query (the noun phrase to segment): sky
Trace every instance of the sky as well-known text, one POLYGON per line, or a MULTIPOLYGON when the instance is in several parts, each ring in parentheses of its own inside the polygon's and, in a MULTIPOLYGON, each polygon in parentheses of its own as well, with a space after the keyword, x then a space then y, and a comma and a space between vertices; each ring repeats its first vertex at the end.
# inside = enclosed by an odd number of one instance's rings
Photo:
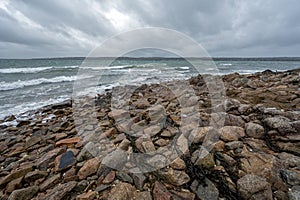
POLYGON ((300 0, 294 0, 213 0, 110 0, 0 0, 0 58, 22 58, 87 56, 93 49, 114 35, 139 28, 150 27, 161 27, 176 30, 194 39, 213 57, 257 57, 290 56, 300 56, 300 0))

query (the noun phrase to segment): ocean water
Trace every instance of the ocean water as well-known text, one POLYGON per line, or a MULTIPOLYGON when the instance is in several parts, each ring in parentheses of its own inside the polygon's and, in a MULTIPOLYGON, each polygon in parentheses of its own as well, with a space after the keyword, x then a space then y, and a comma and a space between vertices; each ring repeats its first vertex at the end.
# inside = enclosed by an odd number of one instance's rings
MULTIPOLYGON (((51 104, 61 102, 72 97, 74 81, 78 79, 88 79, 98 77, 97 88, 90 88, 100 93, 106 89, 118 85, 133 84, 152 83, 177 79, 186 79, 192 76, 199 74, 199 70, 183 59, 173 58, 123 58, 116 60, 109 66, 101 66, 101 60, 95 60, 93 64, 89 67, 87 63, 83 69, 82 64, 85 58, 59 58, 55 59, 0 59, 0 119, 12 114, 19 115, 27 111, 36 109, 51 104), (89 70, 89 73, 77 73, 81 70, 89 70), (86 76, 87 74, 94 76, 86 76)), ((201 73, 227 74, 237 72, 242 74, 263 71, 267 69, 282 71, 290 69, 300 68, 300 59, 231 59, 216 59, 213 63, 211 62, 207 65, 207 61, 194 59, 194 63, 198 66, 210 66, 201 68, 201 73)))

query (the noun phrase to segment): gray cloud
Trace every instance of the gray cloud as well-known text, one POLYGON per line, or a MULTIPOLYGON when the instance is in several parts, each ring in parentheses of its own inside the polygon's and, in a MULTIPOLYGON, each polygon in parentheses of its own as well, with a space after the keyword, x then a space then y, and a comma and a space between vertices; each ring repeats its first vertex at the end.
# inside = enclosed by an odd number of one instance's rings
POLYGON ((157 26, 174 29, 188 35, 200 43, 212 56, 299 56, 300 46, 300 13, 298 9, 300 5, 299 0, 257 0, 249 1, 227 0, 222 1, 212 0, 189 0, 185 1, 179 0, 153 0, 149 1, 139 0, 104 0, 100 1, 92 0, 68 0, 64 1, 58 0, 19 0, 1 0, 0 5, 0 57, 45 57, 68 56, 85 56, 95 47, 108 38, 118 33, 136 28, 157 26))

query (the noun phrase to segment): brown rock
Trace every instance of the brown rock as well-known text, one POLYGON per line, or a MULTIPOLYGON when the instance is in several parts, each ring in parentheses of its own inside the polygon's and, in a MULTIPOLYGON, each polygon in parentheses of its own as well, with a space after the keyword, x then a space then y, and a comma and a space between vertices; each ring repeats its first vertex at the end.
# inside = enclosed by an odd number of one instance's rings
POLYGON ((29 200, 36 195, 39 189, 39 187, 37 186, 33 186, 31 187, 20 189, 13 191, 9 197, 9 200, 29 200))
POLYGON ((220 139, 221 139, 226 142, 236 141, 240 138, 245 136, 244 129, 240 127, 234 126, 225 126, 221 128, 220 133, 220 139))
POLYGON ((239 195, 241 199, 253 200, 260 199, 272 200, 272 192, 270 184, 264 179, 258 176, 251 174, 247 174, 249 175, 246 175, 237 181, 237 186, 239 195))
POLYGON ((261 125, 254 123, 250 122, 245 125, 246 133, 248 137, 252 137, 257 139, 261 139, 264 138, 265 131, 263 127, 261 125))
POLYGON ((33 171, 31 172, 30 172, 26 174, 24 180, 25 178, 25 181, 29 183, 41 178, 43 178, 47 176, 48 176, 48 172, 44 171, 33 171))
POLYGON ((55 174, 57 175, 54 175, 51 177, 45 180, 40 186, 40 191, 44 191, 56 185, 60 180, 60 174, 55 174))
POLYGON ((152 197, 150 192, 148 191, 144 191, 142 192, 138 192, 136 198, 136 200, 152 200, 152 197))
POLYGON ((153 125, 155 126, 151 126, 144 129, 144 134, 150 136, 150 137, 154 137, 156 135, 161 131, 161 127, 158 125, 153 125))
POLYGON ((153 194, 153 196, 154 200, 170 200, 172 199, 172 195, 167 189, 164 185, 157 181, 156 181, 154 185, 153 194))
POLYGON ((76 197, 76 200, 93 200, 95 197, 96 199, 96 197, 98 193, 95 191, 91 191, 86 193, 81 194, 76 197))
POLYGON ((102 183, 105 184, 109 184, 113 182, 115 178, 115 171, 112 170, 109 174, 108 172, 108 174, 104 179, 102 183))
POLYGON ((19 178, 25 175, 29 172, 33 170, 33 166, 31 165, 25 165, 27 166, 22 166, 20 169, 13 171, 8 175, 1 180, 0 182, 0 186, 1 186, 11 181, 19 178))
POLYGON ((79 137, 72 137, 74 138, 70 138, 59 140, 61 141, 56 142, 56 146, 59 147, 64 145, 68 145, 66 146, 71 147, 75 144, 81 141, 81 138, 79 137))
POLYGON ((190 177, 183 171, 175 170, 171 168, 165 170, 161 170, 159 173, 160 176, 164 177, 166 181, 170 184, 174 185, 175 186, 180 186, 185 184, 189 182, 190 181, 190 177))
POLYGON ((17 189, 18 189, 22 188, 23 184, 22 183, 23 177, 20 177, 20 178, 13 180, 7 184, 6 191, 6 192, 10 193, 17 189))
POLYGON ((122 182, 120 183, 119 183, 113 188, 112 189, 109 194, 107 199, 110 200, 124 200, 135 199, 136 195, 136 190, 131 184, 122 182))
POLYGON ((100 162, 98 158, 92 158, 94 159, 89 159, 91 160, 86 161, 82 168, 79 170, 78 175, 80 180, 84 179, 89 176, 97 172, 98 168, 99 168, 100 162))
POLYGON ((175 200, 194 200, 195 198, 195 194, 190 192, 180 192, 172 190, 170 191, 172 194, 172 199, 175 200))
POLYGON ((67 183, 59 185, 54 188, 48 193, 46 195, 43 199, 52 200, 61 200, 65 198, 73 189, 77 184, 77 182, 73 181, 67 183))
POLYGON ((185 162, 180 158, 178 158, 174 160, 170 165, 170 167, 172 167, 174 169, 182 170, 186 168, 185 162))

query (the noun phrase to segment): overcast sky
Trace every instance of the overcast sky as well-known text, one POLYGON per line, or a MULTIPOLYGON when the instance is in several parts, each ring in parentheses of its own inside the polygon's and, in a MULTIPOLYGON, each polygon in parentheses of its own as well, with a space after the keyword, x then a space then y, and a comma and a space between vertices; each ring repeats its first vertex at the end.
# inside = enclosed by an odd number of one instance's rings
POLYGON ((294 0, 175 0, 66 0, 0 0, 0 58, 58 57, 71 56, 85 56, 94 48, 113 35, 136 28, 149 27, 161 27, 173 29, 188 35, 198 42, 213 56, 300 56, 300 0, 294 0))

